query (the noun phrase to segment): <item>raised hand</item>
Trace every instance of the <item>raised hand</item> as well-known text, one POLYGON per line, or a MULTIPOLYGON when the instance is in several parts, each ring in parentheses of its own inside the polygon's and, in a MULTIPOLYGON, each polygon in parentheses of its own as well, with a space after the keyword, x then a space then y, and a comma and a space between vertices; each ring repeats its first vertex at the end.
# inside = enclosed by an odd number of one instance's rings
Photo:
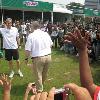
POLYGON ((83 38, 82 36, 79 29, 76 28, 74 32, 75 33, 69 33, 69 34, 65 36, 65 42, 71 42, 76 46, 79 51, 82 50, 86 49, 88 45, 88 43, 89 33, 85 33, 85 36, 83 38))
POLYGON ((24 99, 22 100, 27 100, 28 99, 28 95, 29 93, 32 89, 32 84, 34 83, 29 83, 27 87, 24 95, 24 99))
POLYGON ((33 94, 36 94, 36 87, 35 83, 29 83, 27 87, 26 92, 28 92, 29 93, 32 89, 33 94))
POLYGON ((7 75, 3 74, 2 74, 0 78, 2 82, 3 90, 3 100, 10 100, 10 96, 11 84, 11 80, 9 80, 7 75))
POLYGON ((26 89, 27 92, 29 93, 32 88, 32 83, 29 83, 26 89))
POLYGON ((3 74, 1 76, 2 84, 4 91, 10 91, 11 89, 11 80, 9 80, 7 75, 3 74))

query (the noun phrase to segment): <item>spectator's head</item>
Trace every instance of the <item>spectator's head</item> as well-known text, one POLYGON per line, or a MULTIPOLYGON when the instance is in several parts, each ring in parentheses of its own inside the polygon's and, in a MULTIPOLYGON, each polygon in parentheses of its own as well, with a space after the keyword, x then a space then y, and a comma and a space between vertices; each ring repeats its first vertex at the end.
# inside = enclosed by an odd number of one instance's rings
POLYGON ((7 18, 5 24, 6 22, 6 27, 10 29, 12 25, 12 19, 11 18, 7 18))
POLYGON ((25 25, 25 22, 22 22, 23 25, 25 25))
POLYGON ((40 28, 40 25, 38 21, 33 21, 31 25, 31 31, 34 32, 32 31, 36 30, 40 28))
POLYGON ((16 21, 16 25, 19 25, 21 23, 18 21, 16 21))

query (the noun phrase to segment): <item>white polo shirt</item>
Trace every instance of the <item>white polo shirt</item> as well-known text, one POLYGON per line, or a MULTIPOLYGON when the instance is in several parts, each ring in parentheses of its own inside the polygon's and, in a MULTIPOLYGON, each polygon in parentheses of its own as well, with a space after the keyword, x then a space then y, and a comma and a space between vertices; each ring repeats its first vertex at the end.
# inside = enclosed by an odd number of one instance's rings
POLYGON ((52 40, 51 39, 51 38, 47 32, 42 31, 39 29, 38 29, 33 32, 34 33, 29 34, 25 47, 25 50, 27 50, 31 52, 31 56, 33 57, 37 57, 46 55, 51 54, 51 47, 53 44, 52 40))
POLYGON ((8 49, 17 49, 18 47, 16 38, 20 35, 19 34, 17 28, 13 27, 11 27, 11 29, 4 28, 0 28, 0 34, 2 34, 3 38, 3 48, 8 49))

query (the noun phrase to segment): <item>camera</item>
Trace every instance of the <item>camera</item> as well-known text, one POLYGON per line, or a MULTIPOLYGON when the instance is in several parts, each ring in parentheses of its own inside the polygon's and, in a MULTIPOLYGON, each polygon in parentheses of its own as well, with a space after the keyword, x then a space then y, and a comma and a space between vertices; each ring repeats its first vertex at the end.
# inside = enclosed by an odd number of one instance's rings
POLYGON ((56 89, 55 91, 54 100, 69 100, 69 90, 70 92, 69 88, 65 89, 63 88, 59 88, 61 89, 56 89))

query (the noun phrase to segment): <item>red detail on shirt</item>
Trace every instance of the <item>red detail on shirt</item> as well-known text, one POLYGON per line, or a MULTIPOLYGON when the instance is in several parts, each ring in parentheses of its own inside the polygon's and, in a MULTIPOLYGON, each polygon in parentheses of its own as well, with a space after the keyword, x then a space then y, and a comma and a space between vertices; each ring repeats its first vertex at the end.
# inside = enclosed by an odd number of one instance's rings
POLYGON ((100 90, 100 86, 99 86, 95 88, 97 89, 96 90, 94 94, 94 100, 97 100, 98 94, 100 90))

